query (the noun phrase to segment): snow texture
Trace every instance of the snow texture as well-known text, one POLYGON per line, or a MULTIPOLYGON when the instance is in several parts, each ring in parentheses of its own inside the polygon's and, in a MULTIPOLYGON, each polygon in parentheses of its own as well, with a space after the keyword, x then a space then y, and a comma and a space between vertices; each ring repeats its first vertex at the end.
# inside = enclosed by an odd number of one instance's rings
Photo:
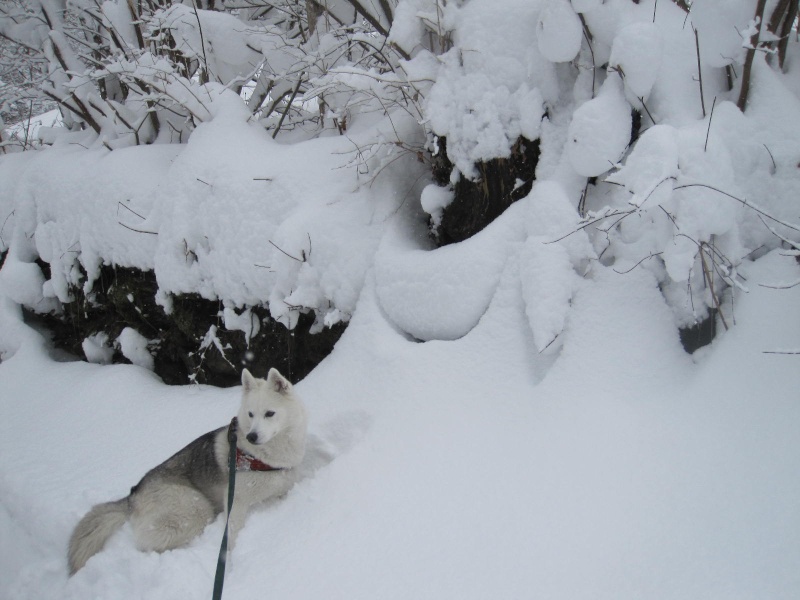
MULTIPOLYGON (((186 547, 162 554, 139 553, 126 526, 75 577, 67 578, 64 551, 74 523, 94 504, 124 496, 141 475, 202 433, 226 423, 238 405, 239 390, 164 386, 153 374, 147 338, 129 328, 115 341, 99 334, 82 341, 88 362, 65 361, 23 313, 59 311, 78 287, 90 292, 103 264, 154 271, 165 311, 176 294, 194 293, 220 302, 220 322, 204 334, 203 347, 219 344, 218 326, 255 335, 257 305, 291 328, 303 311, 315 314, 317 327, 350 322, 333 351, 297 388, 310 409, 310 442, 298 483, 287 496, 252 513, 230 557, 225 597, 246 598, 265 590, 279 598, 609 598, 762 598, 794 600, 800 587, 800 468, 799 339, 800 108, 796 41, 784 74, 757 56, 747 110, 739 112, 721 66, 738 63, 752 19, 752 3, 696 0, 689 17, 672 2, 613 0, 473 0, 465 3, 400 0, 390 37, 412 57, 399 68, 418 86, 420 115, 392 109, 356 119, 345 134, 275 141, 252 118, 240 97, 217 81, 204 85, 203 120, 183 143, 107 148, 94 132, 51 128, 41 150, 0 156, 0 519, 0 571, 4 599, 208 598, 223 525, 221 517, 186 547), (457 178, 477 178, 476 161, 508 157, 519 136, 540 140, 541 153, 531 191, 476 236, 436 249, 428 228, 451 199, 451 190, 431 185, 429 166, 406 148, 434 148, 444 135, 457 178), (690 357, 681 347, 677 328, 696 324, 713 310, 718 314, 716 340, 690 357), (704 90, 700 98, 693 26, 699 30, 704 90), (133 365, 105 365, 118 349, 133 365), (589 47, 578 13, 593 36, 589 47), (642 118, 634 136, 632 111, 642 118)), ((221 81, 242 73, 251 50, 216 35, 232 28, 222 15, 197 11, 213 45, 224 45, 212 70, 221 81)), ((185 51, 199 55, 192 10, 178 4, 163 15, 185 51)), ((104 18, 123 23, 123 3, 104 3, 104 18)), ((261 29, 246 34, 261 49, 277 40, 261 29)), ((351 69, 334 74, 363 86, 364 76, 351 69)), ((151 68, 146 55, 134 68, 151 68)))
POLYGON ((579 18, 568 0, 546 0, 539 16, 536 27, 538 48, 542 55, 548 60, 555 63, 567 62, 573 60, 580 50, 583 34, 583 28, 579 18))
POLYGON ((619 75, 611 74, 606 80, 596 97, 581 105, 574 113, 572 121, 567 132, 567 151, 571 165, 579 175, 590 177, 601 175, 616 165, 621 158, 630 140, 631 130, 631 109, 622 92, 622 83, 619 75))

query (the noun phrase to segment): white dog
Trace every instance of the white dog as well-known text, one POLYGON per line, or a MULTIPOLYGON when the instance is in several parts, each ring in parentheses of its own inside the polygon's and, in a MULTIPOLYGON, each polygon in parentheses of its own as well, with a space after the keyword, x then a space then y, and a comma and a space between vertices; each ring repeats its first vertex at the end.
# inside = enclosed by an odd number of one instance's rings
MULTIPOLYGON (((207 524, 226 509, 229 455, 228 425, 201 436, 161 464, 149 471, 124 499, 97 505, 78 523, 69 541, 68 560, 70 574, 74 574, 95 554, 100 551, 113 533, 129 520, 139 550, 160 552, 182 546, 201 533, 207 524)), ((286 493, 294 482, 294 468, 301 463, 305 450, 307 420, 304 406, 293 390, 292 384, 273 368, 265 380, 255 378, 245 369, 242 374, 242 400, 238 415, 237 466, 234 500, 229 518, 230 548, 252 505, 286 493)))

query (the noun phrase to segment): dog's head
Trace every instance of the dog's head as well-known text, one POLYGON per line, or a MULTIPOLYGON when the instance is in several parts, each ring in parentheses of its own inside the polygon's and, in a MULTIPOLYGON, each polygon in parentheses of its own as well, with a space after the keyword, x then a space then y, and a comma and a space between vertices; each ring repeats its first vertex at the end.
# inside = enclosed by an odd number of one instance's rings
POLYGON ((266 380, 254 377, 246 368, 242 373, 242 403, 238 415, 239 429, 241 433, 251 444, 260 445, 268 442, 281 432, 305 426, 304 408, 294 393, 292 384, 273 367, 266 380))

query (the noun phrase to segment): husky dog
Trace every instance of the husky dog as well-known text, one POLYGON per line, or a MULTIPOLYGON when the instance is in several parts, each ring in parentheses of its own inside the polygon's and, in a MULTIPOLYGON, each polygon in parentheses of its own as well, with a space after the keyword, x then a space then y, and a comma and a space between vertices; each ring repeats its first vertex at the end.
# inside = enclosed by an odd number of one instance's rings
MULTIPOLYGON (((111 535, 127 521, 131 523, 137 549, 161 552, 186 544, 203 530, 227 505, 229 458, 228 425, 201 436, 161 464, 149 471, 124 499, 97 505, 78 523, 69 541, 68 560, 70 575, 81 569, 90 558, 101 550, 111 535)), ((229 534, 231 547, 252 505, 286 493, 294 482, 293 468, 300 464, 305 451, 306 415, 304 407, 289 381, 273 368, 265 380, 255 378, 245 369, 242 374, 242 400, 238 415, 237 468, 234 501, 229 517, 229 534)))

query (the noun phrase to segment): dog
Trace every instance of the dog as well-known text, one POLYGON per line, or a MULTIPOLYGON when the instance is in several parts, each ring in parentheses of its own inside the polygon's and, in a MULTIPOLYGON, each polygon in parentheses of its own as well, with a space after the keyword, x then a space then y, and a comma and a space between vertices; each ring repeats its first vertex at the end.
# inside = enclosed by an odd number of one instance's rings
MULTIPOLYGON (((83 567, 90 558, 103 549, 108 539, 129 520, 138 550, 161 552, 183 546, 196 536, 227 507, 229 468, 228 426, 223 426, 198 438, 146 474, 125 498, 94 506, 77 525, 69 540, 68 563, 70 577, 83 567)), ((233 504, 229 516, 229 545, 231 549, 252 505, 286 494, 294 482, 294 470, 302 461, 305 451, 307 420, 305 408, 290 382, 273 367, 266 380, 256 378, 245 368, 242 374, 242 398, 238 418, 236 485, 233 504)))

